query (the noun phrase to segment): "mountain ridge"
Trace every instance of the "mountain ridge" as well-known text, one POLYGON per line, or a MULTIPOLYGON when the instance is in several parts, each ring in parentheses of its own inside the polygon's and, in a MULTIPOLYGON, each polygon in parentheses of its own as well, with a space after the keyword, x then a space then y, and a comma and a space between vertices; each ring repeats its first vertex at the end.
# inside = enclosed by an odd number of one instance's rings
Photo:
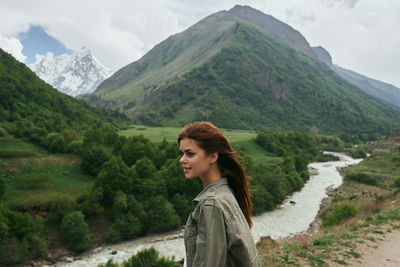
POLYGON ((82 47, 82 49, 70 55, 64 54, 57 56, 55 56, 50 52, 45 55, 38 56, 37 61, 29 66, 38 76, 58 90, 63 93, 70 95, 74 97, 81 94, 85 94, 94 92, 102 81, 111 76, 112 72, 110 69, 104 66, 94 57, 89 49, 82 47))
MULTIPOLYGON (((146 124, 181 125, 194 120, 209 120, 223 127, 249 129, 269 128, 287 131, 308 131, 312 128, 328 133, 347 132, 388 132, 399 124, 398 113, 371 98, 355 86, 344 80, 325 64, 293 48, 288 44, 253 23, 244 20, 226 11, 222 11, 208 16, 185 31, 175 35, 162 42, 139 60, 129 65, 138 67, 144 62, 150 62, 145 68, 146 76, 142 73, 132 81, 125 82, 123 87, 108 88, 104 85, 117 82, 116 77, 123 72, 118 72, 102 83, 94 94, 84 97, 92 104, 111 107, 125 112, 128 116, 146 124), (213 53, 208 56, 203 57, 204 61, 197 65, 179 65, 176 60, 185 53, 177 54, 164 66, 179 66, 182 70, 169 80, 160 80, 156 83, 147 77, 157 73, 160 69, 152 68, 151 62, 161 62, 160 57, 154 58, 157 53, 168 56, 174 47, 183 48, 178 51, 205 47, 198 44, 198 39, 209 45, 213 53), (178 46, 184 43, 188 46, 178 46), (216 46, 220 40, 224 41, 216 46)), ((244 7, 246 15, 249 11, 249 7, 244 7)), ((165 71, 157 74, 168 76, 165 71)), ((241 6, 236 6, 233 10, 238 10, 241 6)), ((287 31, 293 29, 286 26, 287 31)), ((133 76, 131 72, 129 79, 133 76)))
POLYGON ((329 52, 325 48, 321 47, 313 47, 314 52, 316 53, 320 61, 326 64, 340 76, 344 79, 353 84, 369 95, 380 101, 384 101, 388 105, 394 106, 396 109, 400 109, 400 89, 390 84, 371 78, 348 69, 346 69, 336 64, 333 64, 332 59, 329 52))

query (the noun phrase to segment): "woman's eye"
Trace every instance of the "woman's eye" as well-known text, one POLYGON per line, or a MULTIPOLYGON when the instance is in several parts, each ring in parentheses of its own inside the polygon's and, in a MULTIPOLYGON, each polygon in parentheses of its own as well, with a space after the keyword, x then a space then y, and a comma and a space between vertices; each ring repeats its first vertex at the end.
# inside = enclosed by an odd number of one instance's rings
POLYGON ((187 155, 188 157, 192 157, 194 154, 190 152, 188 152, 187 155))

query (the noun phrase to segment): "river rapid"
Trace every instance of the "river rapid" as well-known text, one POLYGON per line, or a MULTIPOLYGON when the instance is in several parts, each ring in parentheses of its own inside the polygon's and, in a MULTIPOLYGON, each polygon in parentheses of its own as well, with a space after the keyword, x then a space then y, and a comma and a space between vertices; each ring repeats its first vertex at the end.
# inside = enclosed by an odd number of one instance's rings
MULTIPOLYGON (((341 185, 343 180, 337 168, 359 163, 360 159, 356 160, 340 153, 326 152, 340 157, 340 161, 327 162, 321 163, 312 163, 308 165, 311 175, 309 180, 304 186, 301 191, 294 193, 285 200, 278 208, 273 211, 264 213, 258 216, 253 216, 253 225, 252 232, 255 242, 258 242, 262 236, 269 236, 273 239, 295 235, 307 231, 311 224, 315 219, 318 213, 323 199, 327 197, 327 190, 336 188, 341 185)), ((94 249, 81 255, 80 258, 72 262, 59 262, 54 266, 67 266, 71 267, 92 266, 96 266, 101 263, 105 263, 110 259, 114 259, 114 262, 121 262, 129 258, 143 248, 153 247, 159 251, 161 256, 173 257, 177 260, 184 258, 184 247, 183 238, 178 236, 182 236, 183 230, 179 230, 172 232, 144 237, 114 245, 109 245, 94 249), (116 252, 115 256, 110 252, 116 252)))

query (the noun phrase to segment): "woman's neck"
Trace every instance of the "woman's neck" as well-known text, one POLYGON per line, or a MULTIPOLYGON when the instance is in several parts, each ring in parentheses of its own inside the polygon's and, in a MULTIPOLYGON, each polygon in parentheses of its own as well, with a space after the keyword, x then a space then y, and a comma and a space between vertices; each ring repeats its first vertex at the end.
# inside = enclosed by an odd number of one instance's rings
POLYGON ((209 173, 208 171, 207 174, 201 177, 199 177, 202 182, 204 187, 205 187, 221 178, 221 173, 217 165, 218 164, 212 164, 210 167, 209 173))

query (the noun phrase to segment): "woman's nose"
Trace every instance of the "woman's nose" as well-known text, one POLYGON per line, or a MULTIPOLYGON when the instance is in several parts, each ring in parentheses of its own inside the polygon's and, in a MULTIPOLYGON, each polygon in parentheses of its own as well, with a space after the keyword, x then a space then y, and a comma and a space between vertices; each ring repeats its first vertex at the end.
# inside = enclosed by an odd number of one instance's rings
POLYGON ((185 159, 184 160, 184 156, 183 154, 179 161, 181 164, 182 164, 185 159))

